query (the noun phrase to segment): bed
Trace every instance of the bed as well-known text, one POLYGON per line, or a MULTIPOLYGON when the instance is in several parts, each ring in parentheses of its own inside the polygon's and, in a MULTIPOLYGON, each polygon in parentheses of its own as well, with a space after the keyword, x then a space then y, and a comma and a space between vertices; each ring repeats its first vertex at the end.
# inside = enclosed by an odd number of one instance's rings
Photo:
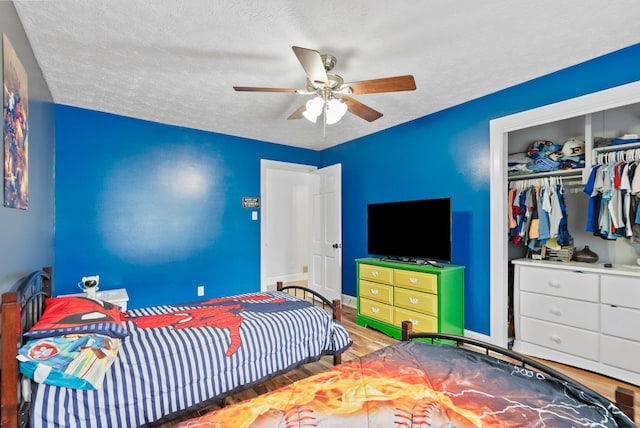
POLYGON ((405 340, 254 398, 181 422, 177 427, 257 428, 296 427, 431 427, 631 427, 637 426, 619 408, 598 394, 547 366, 512 351, 474 340, 450 335, 418 333, 406 336, 405 340))
MULTIPOLYGON (((85 302, 68 298, 47 298, 51 293, 51 270, 33 272, 17 289, 2 295, 2 427, 27 426, 40 427, 71 426, 114 427, 151 426, 169 421, 306 363, 316 361, 325 355, 334 355, 334 364, 340 363, 340 355, 352 344, 348 334, 339 322, 340 310, 339 301, 330 302, 320 295, 304 287, 278 285, 279 290, 265 293, 253 293, 188 303, 130 310, 123 314, 114 315, 112 305, 107 303, 85 302), (68 380, 53 370, 42 373, 38 364, 33 367, 26 356, 39 355, 55 340, 97 338, 102 345, 98 348, 94 343, 77 348, 90 354, 113 355, 100 382, 73 383, 71 387, 61 386, 59 379, 68 380), (92 329, 74 325, 71 335, 61 336, 67 329, 51 330, 51 311, 59 304, 63 311, 82 311, 82 318, 87 314, 121 319, 90 324, 92 329), (24 361, 18 362, 16 356, 19 352, 24 361), (36 333, 29 341, 24 335, 36 333), (23 374, 40 380, 34 382, 23 374)), ((63 319, 78 319, 78 314, 68 315, 63 319)))

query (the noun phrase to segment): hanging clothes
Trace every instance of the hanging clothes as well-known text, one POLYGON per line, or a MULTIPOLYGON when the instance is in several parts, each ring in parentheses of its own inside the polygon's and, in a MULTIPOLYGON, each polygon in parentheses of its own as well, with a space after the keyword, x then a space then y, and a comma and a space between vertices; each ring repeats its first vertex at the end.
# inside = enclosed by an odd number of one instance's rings
POLYGON ((564 196, 564 192, 560 185, 557 185, 557 193, 558 202, 561 214, 558 226, 558 231, 557 240, 559 245, 564 246, 569 246, 573 245, 573 239, 569 233, 568 228, 568 217, 567 213, 565 200, 564 196))
POLYGON ((559 245, 564 246, 572 245, 573 239, 568 232, 568 217, 564 200, 564 189, 561 183, 561 178, 553 177, 546 177, 539 179, 514 181, 510 183, 508 198, 510 205, 508 211, 509 237, 513 243, 526 245, 531 249, 539 245, 546 245, 549 240, 557 240, 559 245))
POLYGON ((615 240, 620 237, 627 238, 640 243, 640 216, 638 199, 640 195, 640 174, 636 174, 639 160, 638 158, 640 153, 636 150, 602 153, 598 155, 597 164, 592 167, 589 177, 583 191, 589 196, 586 231, 607 240, 615 240))

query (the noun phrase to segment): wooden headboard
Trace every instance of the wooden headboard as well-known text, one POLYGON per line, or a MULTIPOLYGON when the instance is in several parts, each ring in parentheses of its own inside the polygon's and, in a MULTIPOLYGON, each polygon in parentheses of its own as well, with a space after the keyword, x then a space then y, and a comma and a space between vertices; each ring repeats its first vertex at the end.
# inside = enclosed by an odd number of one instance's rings
POLYGON ((1 312, 2 332, 1 340, 2 346, 1 411, 1 427, 7 427, 28 426, 29 403, 22 398, 22 377, 19 372, 17 358, 18 350, 22 345, 23 333, 29 330, 39 319, 43 311, 45 298, 51 296, 52 279, 52 270, 49 266, 41 270, 33 272, 22 281, 18 283, 14 290, 2 294, 1 312))

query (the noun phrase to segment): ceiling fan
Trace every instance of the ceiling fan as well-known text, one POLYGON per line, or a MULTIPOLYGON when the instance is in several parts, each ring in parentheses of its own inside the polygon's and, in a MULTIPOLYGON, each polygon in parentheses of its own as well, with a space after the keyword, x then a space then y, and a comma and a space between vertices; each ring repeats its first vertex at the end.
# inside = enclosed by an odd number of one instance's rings
POLYGON ((315 124, 318 117, 323 114, 325 124, 333 124, 340 120, 347 110, 358 117, 371 122, 383 116, 383 114, 349 96, 353 95, 416 90, 415 81, 413 75, 407 75, 345 83, 343 78, 331 71, 337 62, 333 55, 321 54, 316 50, 295 46, 292 48, 307 75, 306 87, 302 89, 234 86, 235 91, 276 92, 295 93, 305 95, 317 95, 303 104, 287 118, 290 119, 298 119, 305 117, 315 124))

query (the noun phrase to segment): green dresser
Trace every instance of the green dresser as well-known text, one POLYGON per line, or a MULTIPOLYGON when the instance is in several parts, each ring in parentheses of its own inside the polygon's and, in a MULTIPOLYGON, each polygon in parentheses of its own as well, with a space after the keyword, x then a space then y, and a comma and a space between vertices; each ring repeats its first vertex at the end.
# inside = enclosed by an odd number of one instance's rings
POLYGON ((413 322, 413 332, 433 332, 464 335, 464 266, 449 265, 439 268, 428 265, 422 265, 385 261, 373 258, 356 259, 357 269, 357 285, 358 295, 356 323, 361 326, 369 326, 397 339, 401 339, 401 323, 407 320, 413 322))

